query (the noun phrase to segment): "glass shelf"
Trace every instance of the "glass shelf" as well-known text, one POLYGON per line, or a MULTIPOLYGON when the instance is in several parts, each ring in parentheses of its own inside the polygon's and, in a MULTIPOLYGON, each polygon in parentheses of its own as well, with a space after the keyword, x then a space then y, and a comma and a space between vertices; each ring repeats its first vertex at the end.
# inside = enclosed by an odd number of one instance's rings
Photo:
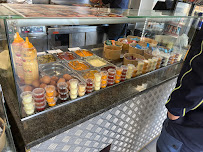
POLYGON ((2 89, 0 84, 0 117, 4 120, 6 127, 6 143, 4 149, 3 148, 2 152, 16 152, 16 151, 12 135, 10 128, 10 127, 7 116, 6 111, 4 104, 4 99, 2 89))

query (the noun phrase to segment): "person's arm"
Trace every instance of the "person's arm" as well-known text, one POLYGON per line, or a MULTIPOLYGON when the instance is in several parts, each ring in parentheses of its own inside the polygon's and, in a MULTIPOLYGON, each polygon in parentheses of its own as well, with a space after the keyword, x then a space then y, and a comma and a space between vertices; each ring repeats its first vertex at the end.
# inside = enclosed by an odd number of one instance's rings
POLYGON ((202 44, 203 36, 202 38, 203 31, 200 31, 196 37, 198 37, 197 38, 195 42, 192 46, 187 57, 178 79, 176 87, 169 98, 169 99, 166 104, 166 107, 170 113, 168 114, 172 116, 185 116, 186 113, 192 110, 194 110, 201 106, 203 106, 203 70, 202 71, 203 63, 203 42, 202 44))

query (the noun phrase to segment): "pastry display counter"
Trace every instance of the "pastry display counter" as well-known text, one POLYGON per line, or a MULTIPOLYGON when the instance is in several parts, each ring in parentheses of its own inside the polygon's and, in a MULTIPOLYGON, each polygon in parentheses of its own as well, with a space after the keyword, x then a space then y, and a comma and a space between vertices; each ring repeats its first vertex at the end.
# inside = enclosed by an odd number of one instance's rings
MULTIPOLYGON (((140 16, 132 15, 133 11, 127 15, 102 11, 98 9, 75 7, 79 10, 73 11, 74 7, 58 6, 38 6, 32 5, 33 14, 29 14, 27 10, 31 6, 25 5, 24 9, 20 8, 20 5, 10 5, 2 5, 13 11, 22 17, 18 19, 5 19, 1 22, 6 24, 3 27, 7 33, 8 50, 11 61, 12 69, 3 70, 13 74, 14 84, 11 80, 7 83, 8 76, 1 76, 0 82, 3 86, 6 101, 21 135, 24 146, 28 149, 39 150, 38 147, 53 139, 63 135, 63 133, 85 123, 94 118, 98 118, 105 113, 117 108, 122 105, 132 102, 140 96, 146 95, 144 103, 146 107, 151 94, 156 90, 166 85, 170 85, 170 89, 163 90, 162 95, 154 94, 154 98, 152 102, 162 103, 167 97, 174 86, 174 82, 179 73, 182 66, 185 55, 190 46, 189 38, 187 35, 190 28, 186 23, 195 17, 190 16, 188 17, 156 15, 158 16, 140 16), (124 35, 124 37, 117 40, 109 40, 104 36, 106 33, 100 35, 103 40, 104 44, 89 45, 72 48, 66 46, 54 47, 50 50, 44 49, 38 52, 37 45, 33 39, 28 38, 30 33, 39 33, 52 26, 57 27, 62 26, 71 27, 76 25, 82 27, 85 25, 92 26, 96 26, 100 24, 129 24, 127 23, 135 24, 138 29, 142 23, 141 35, 124 35), (46 14, 41 8, 48 7, 51 14, 46 14), (159 28, 159 35, 151 29, 151 32, 146 30, 148 28, 156 29, 159 28), (169 21, 183 26, 168 26, 169 21), (68 12, 69 8, 75 16, 70 17, 70 14, 63 13, 64 11, 68 12), (164 26, 158 26, 159 23, 164 26)), ((131 118, 131 113, 129 116, 127 124, 136 119, 141 119, 141 112, 132 109, 136 117, 131 118)), ((109 142, 104 142, 104 145, 96 146, 95 150, 100 150, 109 144, 116 145, 109 136, 109 142)), ((148 139, 138 147, 132 148, 138 150, 152 139, 148 139)), ((154 113, 158 112, 163 113, 163 105, 159 110, 153 109, 154 113)), ((137 121, 137 125, 141 126, 146 123, 137 121)), ((135 135, 134 128, 129 129, 134 136, 135 135)), ((161 119, 155 121, 162 121, 166 116, 162 115, 161 119)), ((62 146, 63 147, 67 144, 69 140, 66 140, 62 146)), ((132 146, 135 141, 131 141, 128 145, 132 146)), ((118 115, 119 119, 124 119, 123 116, 118 115)), ((136 107, 142 109, 141 104, 136 107)), ((110 119, 109 124, 114 123, 110 119)), ((115 134, 120 133, 117 130, 115 134)), ((56 150, 57 144, 54 149, 51 150, 56 150)), ((51 149, 42 149, 48 151, 51 149)), ((137 137, 133 136, 132 139, 137 137)))

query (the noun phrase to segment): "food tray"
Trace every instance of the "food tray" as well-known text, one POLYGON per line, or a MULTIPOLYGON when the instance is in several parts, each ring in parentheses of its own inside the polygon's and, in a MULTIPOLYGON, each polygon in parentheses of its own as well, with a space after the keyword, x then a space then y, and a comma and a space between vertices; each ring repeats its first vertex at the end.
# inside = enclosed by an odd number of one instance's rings
POLYGON ((86 54, 81 53, 81 55, 76 53, 76 52, 77 51, 78 51, 77 49, 76 51, 73 51, 75 54, 81 58, 86 58, 90 57, 94 55, 95 54, 90 51, 86 49, 78 49, 81 50, 83 50, 88 52, 93 55, 89 56, 82 56, 86 54))
POLYGON ((45 64, 58 61, 58 59, 52 54, 51 54, 47 53, 49 54, 39 55, 37 57, 39 65, 40 64, 45 64))
POLYGON ((83 60, 70 60, 72 61, 64 62, 66 66, 69 66, 67 67, 74 71, 76 72, 85 71, 90 69, 93 68, 90 64, 83 60), (72 66, 72 62, 78 62, 78 64, 82 63, 83 64, 87 67, 89 68, 85 69, 82 69, 81 65, 79 65, 75 68, 71 68, 75 66, 72 66))
POLYGON ((56 55, 58 59, 62 60, 69 61, 77 59, 81 59, 82 58, 73 52, 66 51, 68 52, 63 52, 55 54, 56 55), (73 59, 70 59, 72 58, 68 55, 72 55, 73 59))
POLYGON ((96 55, 93 55, 93 56, 86 58, 85 61, 89 63, 89 64, 95 68, 99 68, 104 67, 108 65, 111 65, 111 63, 100 57, 96 55), (93 59, 97 59, 105 63, 105 65, 99 66, 95 66, 88 62, 93 59))
POLYGON ((39 69, 41 76, 48 75, 46 76, 51 76, 49 77, 55 76, 59 77, 64 75, 65 74, 72 74, 73 72, 67 67, 62 64, 58 62, 54 62, 54 63, 43 64, 39 65, 39 69))
POLYGON ((86 79, 91 78, 91 79, 94 79, 94 73, 100 72, 100 70, 97 69, 91 69, 81 72, 79 74, 82 77, 82 79, 86 80, 86 79), (90 74, 90 72, 92 72, 92 74, 90 74), (89 74, 88 74, 89 73, 89 74))

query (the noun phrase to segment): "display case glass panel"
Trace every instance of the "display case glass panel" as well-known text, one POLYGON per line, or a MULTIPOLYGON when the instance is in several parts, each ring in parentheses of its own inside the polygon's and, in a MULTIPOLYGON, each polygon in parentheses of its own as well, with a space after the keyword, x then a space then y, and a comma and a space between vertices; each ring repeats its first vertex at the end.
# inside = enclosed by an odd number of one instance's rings
POLYGON ((189 49, 195 30, 195 26, 198 22, 198 18, 190 16, 174 16, 169 12, 144 11, 140 12, 136 10, 122 10, 102 8, 96 8, 65 6, 39 5, 24 5, 23 10, 20 5, 10 5, 3 5, 23 17, 20 19, 6 19, 6 27, 16 87, 21 117, 23 121, 55 109, 78 101, 82 98, 93 95, 103 89, 112 89, 116 85, 121 85, 126 81, 134 81, 142 77, 143 83, 143 91, 149 86, 157 85, 157 83, 176 75, 180 65, 189 49), (169 73, 166 77, 162 75, 169 73))

